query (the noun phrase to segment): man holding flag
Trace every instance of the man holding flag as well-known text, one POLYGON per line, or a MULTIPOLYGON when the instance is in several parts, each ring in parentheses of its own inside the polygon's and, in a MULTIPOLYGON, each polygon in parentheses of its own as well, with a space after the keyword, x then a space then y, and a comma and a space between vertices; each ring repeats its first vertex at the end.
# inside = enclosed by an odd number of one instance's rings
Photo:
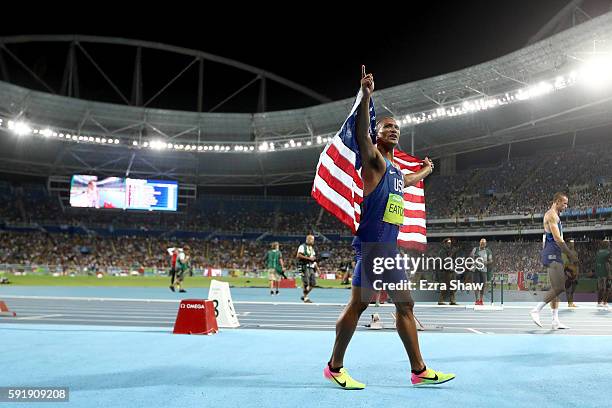
MULTIPOLYGON (((398 253, 397 246, 401 226, 405 226, 405 217, 411 212, 422 212, 423 220, 410 225, 406 233, 407 238, 424 233, 424 204, 421 181, 433 171, 433 163, 427 158, 417 166, 405 163, 416 171, 396 165, 403 162, 394 157, 394 151, 399 141, 400 129, 394 118, 383 118, 376 124, 371 96, 374 90, 373 74, 367 74, 362 65, 361 89, 351 113, 338 133, 322 153, 317 170, 312 195, 321 205, 352 228, 356 235, 353 241, 357 261, 353 277, 353 286, 350 300, 338 320, 336 326, 336 337, 331 358, 324 370, 324 376, 333 383, 345 389, 363 389, 366 385, 353 379, 343 367, 344 355, 361 316, 375 291, 372 282, 382 276, 387 283, 398 283, 406 279, 405 271, 398 269, 387 270, 384 275, 377 276, 366 262, 373 249, 389 258, 398 253), (405 185, 408 189, 421 183, 421 196, 416 198, 423 206, 403 208, 406 202, 405 185), (349 205, 337 206, 334 202, 344 202, 339 198, 343 198, 349 205)), ((412 385, 439 384, 452 380, 455 375, 442 373, 426 367, 420 352, 413 310, 414 303, 408 289, 388 291, 396 307, 396 326, 409 358, 412 371, 412 385)))

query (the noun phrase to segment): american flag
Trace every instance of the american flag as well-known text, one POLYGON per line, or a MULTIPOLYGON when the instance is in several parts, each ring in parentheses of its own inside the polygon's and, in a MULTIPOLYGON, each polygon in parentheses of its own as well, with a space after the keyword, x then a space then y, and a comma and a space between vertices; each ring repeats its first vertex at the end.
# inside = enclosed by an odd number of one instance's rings
MULTIPOLYGON (((349 115, 341 128, 326 146, 320 156, 312 189, 311 196, 324 208, 352 230, 352 234, 356 233, 359 227, 361 212, 360 206, 363 200, 363 182, 361 178, 361 163, 359 149, 355 135, 357 111, 364 94, 360 91, 349 115)), ((411 249, 424 250, 426 243, 426 221, 424 187, 424 183, 421 179, 415 186, 409 186, 403 189, 404 207, 404 223, 400 228, 398 239, 398 246, 411 249)), ((394 155, 394 163, 400 167, 403 174, 412 173, 421 169, 422 164, 421 160, 395 148, 394 155)), ((370 97, 370 134, 375 144, 375 127, 376 121, 373 101, 370 97)))

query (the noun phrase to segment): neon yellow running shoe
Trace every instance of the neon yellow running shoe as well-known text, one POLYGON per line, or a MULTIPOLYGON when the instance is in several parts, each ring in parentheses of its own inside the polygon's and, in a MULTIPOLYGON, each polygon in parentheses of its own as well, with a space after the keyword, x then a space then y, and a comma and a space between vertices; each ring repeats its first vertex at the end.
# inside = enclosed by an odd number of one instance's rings
POLYGON ((423 372, 417 375, 412 373, 411 381, 414 386, 443 384, 455 378, 455 374, 448 374, 440 372, 435 371, 429 368, 423 372))
POLYGON ((329 366, 326 366, 324 370, 324 377, 331 381, 334 384, 344 389, 349 390, 361 390, 365 388, 365 384, 359 382, 355 380, 350 376, 345 368, 341 368, 339 373, 335 373, 330 370, 329 366))

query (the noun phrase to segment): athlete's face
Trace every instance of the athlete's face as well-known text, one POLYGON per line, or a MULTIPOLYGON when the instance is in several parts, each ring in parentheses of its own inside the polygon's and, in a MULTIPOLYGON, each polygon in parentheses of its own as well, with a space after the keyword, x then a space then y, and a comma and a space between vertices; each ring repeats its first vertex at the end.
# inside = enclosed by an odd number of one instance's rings
POLYGON ((486 239, 481 239, 480 242, 480 248, 483 249, 485 248, 487 243, 486 239))
POLYGON ((399 143, 400 134, 400 130, 399 126, 396 121, 392 118, 385 118, 378 124, 377 143, 382 143, 386 145, 395 146, 399 143))
POLYGON ((555 202, 557 211, 560 213, 566 210, 568 206, 568 198, 566 197, 562 197, 562 198, 555 202))
POLYGON ((314 243, 314 236, 310 235, 306 237, 306 243, 309 245, 313 245, 314 243))

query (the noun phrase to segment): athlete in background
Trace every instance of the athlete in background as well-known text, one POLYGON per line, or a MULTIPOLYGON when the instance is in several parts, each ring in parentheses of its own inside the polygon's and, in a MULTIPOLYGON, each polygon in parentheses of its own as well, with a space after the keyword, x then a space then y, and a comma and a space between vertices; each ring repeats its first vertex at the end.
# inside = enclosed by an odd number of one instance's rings
POLYGON ((553 315, 552 326, 554 330, 570 328, 559 321, 558 312, 558 296, 565 291, 565 283, 566 279, 562 257, 562 253, 565 253, 571 262, 578 263, 578 258, 576 253, 569 248, 563 239, 562 227, 559 215, 568 207, 568 199, 566 195, 558 192, 554 195, 552 204, 549 210, 545 213, 543 222, 544 226, 544 245, 541 255, 542 264, 546 267, 551 287, 542 301, 537 304, 535 308, 531 310, 530 315, 532 319, 537 326, 542 327, 540 320, 540 312, 546 304, 551 303, 552 315, 553 315))

